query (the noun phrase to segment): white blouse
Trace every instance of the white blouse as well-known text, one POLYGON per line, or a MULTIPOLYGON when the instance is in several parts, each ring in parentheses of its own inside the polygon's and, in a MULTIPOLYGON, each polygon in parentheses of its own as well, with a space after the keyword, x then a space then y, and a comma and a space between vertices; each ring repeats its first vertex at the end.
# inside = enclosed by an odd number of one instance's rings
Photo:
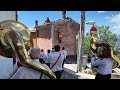
POLYGON ((91 61, 91 65, 94 66, 98 66, 97 72, 100 74, 105 75, 113 73, 112 72, 113 60, 110 58, 103 58, 101 61, 100 59, 96 60, 94 56, 91 61))
POLYGON ((63 64, 64 57, 63 53, 60 52, 55 52, 49 55, 50 63, 50 67, 52 67, 58 58, 60 54, 61 53, 61 55, 59 59, 55 65, 51 70, 54 71, 59 71, 63 69, 62 66, 62 62, 63 64))
MULTIPOLYGON (((30 68, 29 68, 22 66, 23 67, 19 67, 19 68, 15 74, 10 78, 12 79, 40 79, 41 73, 37 71, 30 68)), ((49 77, 47 77, 47 76, 43 74, 41 79, 49 79, 49 77)), ((50 68, 48 66, 44 64, 44 66, 50 68)), ((40 61, 36 59, 35 61, 39 62, 40 61)))

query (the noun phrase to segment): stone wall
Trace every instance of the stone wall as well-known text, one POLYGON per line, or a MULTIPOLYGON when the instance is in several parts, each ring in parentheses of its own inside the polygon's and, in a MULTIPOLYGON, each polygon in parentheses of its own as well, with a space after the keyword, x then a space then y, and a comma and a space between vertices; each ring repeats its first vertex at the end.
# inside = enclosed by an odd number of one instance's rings
MULTIPOLYGON (((76 55, 76 36, 78 32, 80 29, 80 24, 71 19, 67 19, 63 20, 60 19, 55 22, 50 23, 52 24, 52 25, 48 25, 40 26, 38 27, 39 31, 39 39, 40 37, 39 42, 40 45, 39 46, 46 51, 48 49, 52 48, 51 32, 51 26, 53 25, 54 35, 53 42, 53 46, 58 44, 59 46, 60 44, 62 48, 64 46, 69 56, 70 55, 76 55), (62 42, 61 44, 59 43, 58 34, 59 30, 61 32, 63 36, 62 38, 62 42)), ((33 33, 32 35, 34 36, 33 33)), ((34 42, 35 44, 35 41, 34 42)))

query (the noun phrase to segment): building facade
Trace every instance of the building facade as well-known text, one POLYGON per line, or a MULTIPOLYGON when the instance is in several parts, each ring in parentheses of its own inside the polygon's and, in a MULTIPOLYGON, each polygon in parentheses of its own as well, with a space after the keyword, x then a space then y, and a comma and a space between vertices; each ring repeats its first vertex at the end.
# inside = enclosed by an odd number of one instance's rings
POLYGON ((76 34, 77 36, 79 29, 80 31, 80 24, 75 21, 72 19, 68 17, 66 17, 66 13, 64 10, 62 13, 62 19, 60 19, 56 21, 51 22, 48 17, 47 19, 44 24, 45 25, 38 26, 38 21, 35 22, 36 29, 37 29, 36 31, 32 31, 33 43, 34 46, 39 46, 42 50, 43 48, 46 53, 49 48, 51 51, 52 47, 54 47, 56 45, 60 45, 61 47, 65 47, 66 51, 67 51, 68 55, 75 55, 77 54, 76 45, 77 44, 76 41, 76 34), (37 30, 37 34, 36 32, 37 30))

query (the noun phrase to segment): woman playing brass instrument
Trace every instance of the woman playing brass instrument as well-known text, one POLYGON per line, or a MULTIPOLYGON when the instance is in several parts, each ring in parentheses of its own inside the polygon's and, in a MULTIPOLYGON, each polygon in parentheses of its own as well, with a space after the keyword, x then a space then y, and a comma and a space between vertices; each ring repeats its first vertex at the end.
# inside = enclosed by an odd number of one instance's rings
POLYGON ((112 58, 110 58, 108 52, 106 51, 108 51, 106 47, 102 46, 100 47, 99 48, 98 46, 97 51, 98 58, 97 61, 95 57, 92 58, 91 63, 92 66, 97 66, 97 73, 95 79, 110 79, 111 77, 112 70, 113 62, 112 58))

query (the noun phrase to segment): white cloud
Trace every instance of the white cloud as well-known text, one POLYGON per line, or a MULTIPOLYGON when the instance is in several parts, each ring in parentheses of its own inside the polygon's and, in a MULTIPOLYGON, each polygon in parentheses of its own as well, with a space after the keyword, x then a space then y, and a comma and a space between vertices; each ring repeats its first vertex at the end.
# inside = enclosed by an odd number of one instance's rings
POLYGON ((113 15, 110 17, 106 17, 104 18, 108 20, 108 22, 112 23, 112 25, 111 29, 112 29, 114 33, 118 34, 119 33, 120 35, 120 13, 119 13, 115 15, 113 15))
POLYGON ((108 11, 96 11, 99 13, 103 13, 108 11))
POLYGON ((115 32, 117 35, 119 33, 120 35, 120 25, 114 25, 112 28, 113 32, 115 32))
POLYGON ((33 28, 29 28, 29 30, 36 30, 33 28))
POLYGON ((117 23, 115 24, 120 24, 120 13, 116 15, 112 15, 110 22, 117 23))
POLYGON ((111 17, 106 16, 105 19, 110 19, 111 17))

